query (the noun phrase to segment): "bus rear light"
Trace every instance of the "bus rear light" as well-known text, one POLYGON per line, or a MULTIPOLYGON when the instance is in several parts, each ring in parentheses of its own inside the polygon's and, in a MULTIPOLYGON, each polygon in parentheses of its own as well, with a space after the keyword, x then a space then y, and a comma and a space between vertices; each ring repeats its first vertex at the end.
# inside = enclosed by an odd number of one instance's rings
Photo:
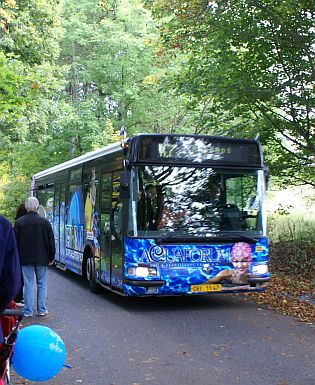
POLYGON ((256 265, 252 266, 252 274, 259 275, 267 274, 268 272, 268 265, 264 264, 260 265, 256 265))
POLYGON ((157 276, 157 272, 156 268, 146 267, 131 267, 129 268, 128 269, 128 275, 130 275, 140 277, 157 276))

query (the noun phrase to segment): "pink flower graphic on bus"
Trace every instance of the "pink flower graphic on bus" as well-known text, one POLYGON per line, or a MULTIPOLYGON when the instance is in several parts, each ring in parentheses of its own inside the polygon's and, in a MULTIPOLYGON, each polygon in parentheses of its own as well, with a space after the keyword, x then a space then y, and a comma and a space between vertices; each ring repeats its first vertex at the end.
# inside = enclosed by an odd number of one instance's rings
POLYGON ((220 271, 217 275, 210 279, 206 281, 206 284, 211 283, 222 283, 226 282, 230 284, 242 285, 248 283, 248 273, 249 267, 252 261, 252 256, 251 258, 252 251, 250 245, 244 242, 239 242, 234 244, 232 248, 231 255, 231 261, 234 269, 225 269, 220 271))
POLYGON ((95 170, 93 167, 92 171, 89 191, 88 191, 86 196, 84 212, 85 214, 86 230, 88 234, 88 239, 93 239, 93 233, 92 235, 94 217, 94 213, 96 202, 96 177, 95 170))

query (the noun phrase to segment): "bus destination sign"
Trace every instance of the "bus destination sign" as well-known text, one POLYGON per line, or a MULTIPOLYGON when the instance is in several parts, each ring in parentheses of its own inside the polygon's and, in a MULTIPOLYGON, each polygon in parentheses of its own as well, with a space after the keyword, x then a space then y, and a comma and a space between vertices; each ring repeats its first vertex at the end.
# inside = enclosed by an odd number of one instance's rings
POLYGON ((231 139, 227 140, 208 137, 200 137, 197 139, 192 136, 170 136, 165 137, 155 136, 149 136, 141 138, 140 142, 139 157, 139 161, 148 161, 173 162, 177 163, 184 162, 188 162, 206 164, 235 164, 242 165, 261 166, 260 161, 259 147, 256 142, 250 141, 235 140, 231 139))

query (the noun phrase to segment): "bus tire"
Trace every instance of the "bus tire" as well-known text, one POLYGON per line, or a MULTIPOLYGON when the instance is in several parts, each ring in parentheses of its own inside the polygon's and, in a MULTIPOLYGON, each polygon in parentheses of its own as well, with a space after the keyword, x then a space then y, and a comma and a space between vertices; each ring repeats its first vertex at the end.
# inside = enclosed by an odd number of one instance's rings
POLYGON ((95 293, 99 293, 100 291, 100 286, 96 281, 95 261, 93 256, 90 257, 86 259, 86 275, 91 291, 95 293))

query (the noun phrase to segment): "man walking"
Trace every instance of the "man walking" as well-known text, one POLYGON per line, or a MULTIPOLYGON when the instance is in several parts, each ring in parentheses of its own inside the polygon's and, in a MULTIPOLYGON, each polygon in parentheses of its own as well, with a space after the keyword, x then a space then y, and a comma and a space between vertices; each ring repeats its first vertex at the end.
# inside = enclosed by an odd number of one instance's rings
POLYGON ((33 301, 34 277, 36 277, 37 291, 37 314, 42 317, 48 313, 46 306, 47 288, 47 267, 52 264, 55 256, 55 242, 52 228, 48 220, 39 216, 37 212, 39 203, 36 197, 29 197, 25 203, 27 214, 15 221, 15 231, 24 281, 24 315, 30 318, 33 314, 33 301))

